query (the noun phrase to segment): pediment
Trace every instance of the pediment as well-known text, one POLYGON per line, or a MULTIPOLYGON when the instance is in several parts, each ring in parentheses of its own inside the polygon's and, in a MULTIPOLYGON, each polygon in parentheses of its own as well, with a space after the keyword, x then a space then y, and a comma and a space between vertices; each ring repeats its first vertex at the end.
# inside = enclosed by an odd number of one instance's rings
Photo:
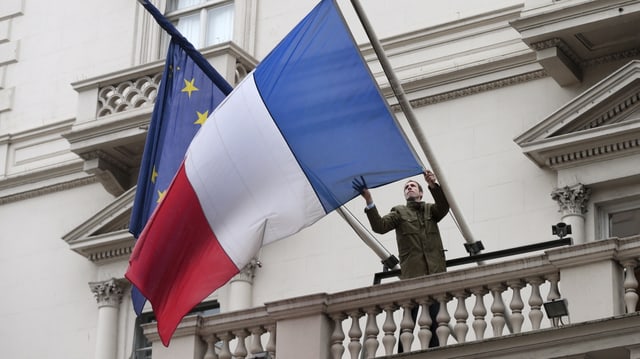
POLYGON ((81 255, 93 262, 100 262, 128 258, 132 251, 135 240, 128 230, 128 226, 134 199, 136 186, 125 192, 104 208, 64 236, 62 240, 66 241, 71 249, 81 255))
POLYGON ((554 169, 634 154, 640 152, 640 61, 634 60, 590 88, 560 108, 514 140, 522 149, 525 154, 540 166, 554 169))

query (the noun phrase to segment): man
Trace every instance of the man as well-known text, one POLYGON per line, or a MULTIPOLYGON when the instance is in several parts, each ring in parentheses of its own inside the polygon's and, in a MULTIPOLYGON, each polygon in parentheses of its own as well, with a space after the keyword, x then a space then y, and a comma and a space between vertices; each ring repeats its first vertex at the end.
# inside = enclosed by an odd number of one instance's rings
POLYGON ((437 223, 449 212, 449 205, 441 188, 437 183, 434 172, 426 170, 424 176, 435 203, 426 203, 422 201, 423 193, 422 185, 410 179, 404 186, 404 194, 406 201, 406 205, 399 205, 392 208, 390 213, 381 217, 373 201, 371 194, 363 180, 354 180, 354 188, 360 192, 367 204, 365 211, 373 231, 382 234, 395 230, 400 262, 401 272, 400 279, 406 279, 446 271, 444 250, 437 223))
MULTIPOLYGON (((400 279, 407 279, 446 271, 446 263, 443 246, 437 223, 449 212, 449 205, 441 188, 437 182, 435 174, 428 169, 423 174, 435 203, 426 203, 422 201, 423 193, 422 185, 410 179, 404 186, 405 205, 396 205, 386 216, 380 216, 366 183, 362 177, 353 181, 353 187, 364 197, 367 206, 365 210, 373 232, 383 234, 395 229, 401 269, 400 279)), ((434 320, 439 307, 437 303, 430 307, 431 316, 434 320)), ((438 346, 438 340, 434 333, 429 347, 438 346)), ((415 322, 417 315, 417 306, 412 313, 415 322)), ((433 319, 432 332, 438 326, 433 319)))

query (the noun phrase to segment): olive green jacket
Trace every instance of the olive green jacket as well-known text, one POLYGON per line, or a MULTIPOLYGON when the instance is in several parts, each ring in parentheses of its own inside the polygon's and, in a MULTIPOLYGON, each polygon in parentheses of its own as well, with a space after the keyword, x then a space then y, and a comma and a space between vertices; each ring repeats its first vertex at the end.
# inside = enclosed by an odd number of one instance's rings
POLYGON ((449 212, 449 205, 441 188, 437 186, 429 189, 436 203, 414 202, 409 202, 405 205, 399 205, 392 208, 389 214, 381 217, 375 206, 369 209, 365 210, 373 231, 377 233, 383 234, 395 229, 401 269, 400 278, 405 279, 446 271, 446 266, 444 250, 437 223, 449 212))

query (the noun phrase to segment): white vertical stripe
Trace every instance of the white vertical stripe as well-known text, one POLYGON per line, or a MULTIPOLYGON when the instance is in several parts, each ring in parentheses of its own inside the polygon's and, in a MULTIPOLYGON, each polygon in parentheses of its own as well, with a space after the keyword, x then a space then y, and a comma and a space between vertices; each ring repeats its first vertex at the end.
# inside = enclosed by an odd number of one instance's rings
POLYGON ((188 150, 185 166, 187 176, 194 189, 214 233, 229 256, 240 269, 246 264, 262 245, 295 233, 318 220, 326 214, 310 185, 270 115, 257 91, 255 82, 251 73, 227 98, 210 117, 194 139, 188 150))

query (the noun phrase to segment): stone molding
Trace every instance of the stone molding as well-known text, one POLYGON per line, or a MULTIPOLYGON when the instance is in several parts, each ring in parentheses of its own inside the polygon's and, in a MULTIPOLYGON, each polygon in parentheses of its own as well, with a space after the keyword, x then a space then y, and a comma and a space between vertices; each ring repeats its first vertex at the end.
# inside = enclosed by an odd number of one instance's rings
POLYGON ((637 58, 640 53, 640 49, 632 49, 608 54, 591 59, 582 59, 563 39, 556 37, 552 38, 530 44, 530 46, 533 50, 538 51, 554 47, 559 48, 565 56, 569 58, 577 65, 581 68, 585 68, 622 60, 637 58))
POLYGON ((585 91, 522 134, 514 139, 528 157, 540 166, 558 170, 564 168, 589 164, 599 160, 608 160, 640 153, 640 122, 637 117, 640 112, 640 61, 633 60, 585 91))
POLYGON ((83 223, 79 225, 62 238, 69 246, 74 251, 91 261, 97 263, 114 260, 120 260, 128 258, 132 251, 135 241, 134 237, 128 230, 128 226, 135 193, 135 187, 129 190, 108 205, 83 223))
POLYGON ((75 188, 92 184, 97 182, 97 178, 93 176, 84 177, 54 184, 21 191, 16 191, 0 197, 0 205, 21 201, 53 193, 65 191, 75 188))
POLYGON ((550 157, 546 160, 545 164, 550 167, 555 167, 579 161, 586 161, 598 158, 617 156, 629 151, 635 150, 637 151, 640 147, 640 139, 629 139, 627 140, 616 141, 607 144, 597 145, 587 148, 575 151, 571 151, 550 157))
MULTIPOLYGON (((480 84, 459 89, 441 93, 412 100, 410 102, 413 108, 417 108, 422 107, 477 94, 527 82, 546 77, 548 76, 543 69, 534 71, 480 84)), ((397 104, 390 107, 395 112, 401 112, 401 107, 397 104)))

